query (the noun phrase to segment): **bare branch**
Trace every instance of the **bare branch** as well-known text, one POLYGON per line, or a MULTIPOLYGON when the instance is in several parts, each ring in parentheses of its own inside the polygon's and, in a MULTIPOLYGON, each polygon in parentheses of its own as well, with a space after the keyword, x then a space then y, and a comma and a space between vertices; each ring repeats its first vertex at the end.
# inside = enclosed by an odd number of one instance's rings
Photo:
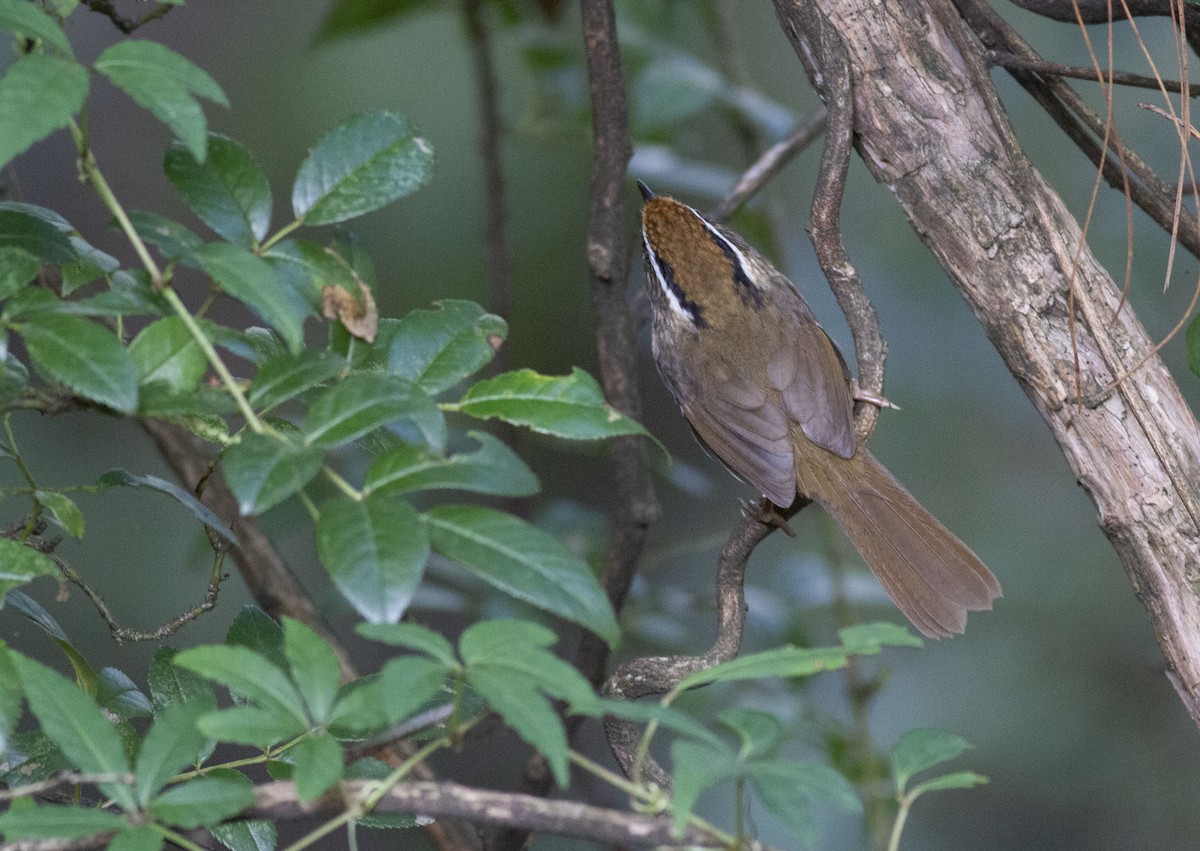
POLYGON ((115 4, 112 0, 82 0, 82 5, 106 17, 122 32, 128 35, 145 25, 164 16, 178 4, 163 2, 158 4, 139 18, 128 18, 121 15, 117 10, 115 4))
MULTIPOLYGON (((1035 58, 1019 56, 1001 51, 990 50, 985 54, 989 64, 1010 69, 1031 71, 1045 75, 1078 79, 1097 82, 1098 75, 1096 69, 1070 66, 1035 58)), ((1179 80, 1166 80, 1128 73, 1102 70, 1099 75, 1101 82, 1158 91, 1162 88, 1175 93, 1186 92, 1190 98, 1200 96, 1200 84, 1191 84, 1185 87, 1179 80)))

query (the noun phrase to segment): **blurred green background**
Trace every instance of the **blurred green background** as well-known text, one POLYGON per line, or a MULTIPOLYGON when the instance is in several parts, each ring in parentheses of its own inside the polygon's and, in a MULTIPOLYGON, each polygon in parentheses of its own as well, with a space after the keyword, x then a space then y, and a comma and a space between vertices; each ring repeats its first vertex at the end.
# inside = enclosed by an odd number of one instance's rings
MULTIPOLYGON (((871 448, 936 515, 975 549, 1001 580, 1006 594, 993 612, 973 615, 966 636, 884 655, 888 684, 872 705, 871 732, 884 749, 912 726, 935 726, 958 733, 977 745, 958 765, 988 775, 987 787, 923 798, 910 820, 904 847, 932 849, 1182 849, 1200 846, 1200 737, 1169 686, 1148 620, 1056 445, 937 264, 912 233, 891 197, 855 160, 843 215, 848 249, 878 307, 890 348, 887 392, 904 410, 885 413, 871 448)), ((287 221, 293 171, 320 134, 356 110, 388 109, 403 113, 437 150, 433 184, 364 221, 358 232, 376 262, 381 313, 394 316, 443 297, 488 301, 482 253, 483 209, 476 94, 460 5, 437 2, 391 26, 325 42, 317 38, 331 0, 252 3, 212 0, 183 6, 143 32, 190 57, 222 84, 234 107, 207 110, 212 128, 246 143, 266 168, 276 194, 276 225, 287 221)), ((576 8, 566 3, 558 23, 539 22, 532 6, 517 5, 528 22, 504 25, 491 6, 502 102, 513 281, 508 363, 560 374, 577 364, 596 370, 584 244, 590 165, 576 8)), ((750 147, 775 138, 817 102, 767 2, 726 1, 724 36, 707 3, 630 2, 621 7, 639 148, 634 174, 704 209, 746 163, 750 147), (733 72, 765 99, 733 113, 723 99, 698 96, 705 68, 733 72), (668 150, 693 167, 662 161, 668 150)), ((657 486, 664 510, 625 616, 632 635, 622 652, 697 651, 712 641, 712 579, 717 549, 749 491, 696 447, 650 365, 639 260, 631 264, 630 296, 638 307, 645 422, 672 450, 674 466, 660 465, 657 486)), ((209 568, 206 547, 190 517, 150 493, 113 491, 82 501, 88 536, 60 550, 132 626, 150 626, 175 614, 201 597, 209 568)), ((814 508, 797 518, 798 541, 773 536, 752 560, 747 649, 833 639, 830 601, 840 592, 864 619, 900 618, 827 518, 814 508)), ((167 130, 99 79, 88 102, 95 152, 118 196, 131 208, 152 209, 202 230, 160 172, 167 130)), ((50 484, 89 482, 111 467, 167 474, 138 429, 95 415, 16 417, 17 437, 40 478, 50 484)), ((779 262, 848 352, 847 333, 816 267, 805 229, 819 147, 803 153, 738 226, 779 262)), ((517 443, 546 484, 535 508, 546 523, 584 535, 598 530, 608 491, 602 447, 558 447, 524 436, 517 443)), ((1 179, 11 196, 59 210, 98 247, 131 261, 99 202, 74 178, 72 147, 61 133, 20 159, 1 179)), ((849 722, 842 675, 826 675, 803 687, 710 688, 688 700, 702 712, 741 702, 778 713, 817 752, 849 722)), ((1163 292, 1169 240, 1136 212, 1131 303, 1157 338, 1181 318, 1198 280, 1195 258, 1178 253, 1169 291, 1163 292)), ((1095 180, 1092 168, 1002 71, 994 77, 1030 156, 1082 219, 1095 180)), ((94 658, 139 676, 154 648, 116 646, 78 593, 57 602, 49 585, 32 590, 94 658)), ((1117 100, 1121 134, 1169 178, 1177 172, 1178 139, 1165 121, 1135 106, 1156 92, 1122 92, 1117 100)), ((282 506, 265 524, 345 635, 349 624, 314 564, 309 523, 297 507, 282 506)), ((1007 5, 998 7, 1049 59, 1089 65, 1078 28, 1045 22, 1007 5)), ((1103 187, 1088 243, 1120 281, 1125 259, 1125 207, 1121 196, 1103 187)), ((247 597, 236 578, 224 589, 220 608, 179 636, 177 645, 218 640, 247 597)), ((104 18, 80 10, 67 27, 80 58, 92 59, 118 35, 104 18)), ((452 574, 442 572, 419 606, 462 616, 466 596, 452 574)), ((23 650, 49 655, 46 639, 9 609, 0 613, 0 634, 23 650)), ((1165 76, 1177 76, 1170 28, 1160 20, 1138 24, 1165 76)), ((829 816, 823 848, 866 847, 859 819, 829 816)), ((1127 26, 1115 27, 1116 68, 1149 73, 1127 26)), ((1198 393, 1179 339, 1162 352, 1193 403, 1198 393)), ((763 840, 791 846, 768 815, 752 814, 763 840)), ((510 753, 493 782, 509 783, 519 764, 510 753)), ((710 818, 728 825, 726 803, 713 797, 710 818)), ((638 197, 631 182, 627 199, 632 238, 638 197)), ((465 617, 494 612, 487 603, 469 602, 465 617)), ((535 849, 583 847, 540 837, 535 849)), ((416 847, 424 840, 405 834, 391 847, 416 847)), ((1078 84, 1094 105, 1103 104, 1093 84, 1078 84)))

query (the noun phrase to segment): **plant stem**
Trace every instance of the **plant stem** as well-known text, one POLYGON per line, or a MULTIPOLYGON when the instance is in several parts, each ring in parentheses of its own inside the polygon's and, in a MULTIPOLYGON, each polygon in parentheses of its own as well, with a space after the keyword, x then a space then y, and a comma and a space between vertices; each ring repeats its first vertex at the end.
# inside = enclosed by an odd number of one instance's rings
POLYGON ((887 847, 887 851, 898 851, 901 836, 912 801, 908 796, 902 796, 898 799, 899 807, 887 847))
POLYGON ((264 254, 285 237, 303 225, 303 219, 296 219, 279 230, 260 245, 256 253, 260 255, 264 254))

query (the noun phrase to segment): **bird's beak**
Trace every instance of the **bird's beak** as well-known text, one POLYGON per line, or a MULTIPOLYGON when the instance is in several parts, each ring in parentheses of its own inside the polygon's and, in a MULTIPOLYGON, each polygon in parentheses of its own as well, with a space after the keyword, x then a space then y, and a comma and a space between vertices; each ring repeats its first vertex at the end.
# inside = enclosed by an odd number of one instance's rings
POLYGON ((655 197, 655 193, 641 180, 637 180, 638 187, 645 201, 647 201, 655 197))

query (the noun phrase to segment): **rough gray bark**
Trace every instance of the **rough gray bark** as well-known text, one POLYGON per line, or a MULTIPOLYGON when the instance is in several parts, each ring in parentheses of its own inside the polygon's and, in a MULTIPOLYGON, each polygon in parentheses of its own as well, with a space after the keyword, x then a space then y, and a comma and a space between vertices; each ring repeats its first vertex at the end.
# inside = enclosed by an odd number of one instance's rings
MULTIPOLYGON (((1063 203, 1025 158, 994 90, 980 52, 948 0, 879 3, 872 0, 816 0, 849 50, 858 151, 876 179, 892 190, 914 228, 957 285, 1011 371, 1046 420, 1079 481, 1098 507, 1099 523, 1123 561, 1137 597, 1145 604, 1167 663, 1169 677, 1195 722, 1200 722, 1200 433, 1193 415, 1161 361, 1153 356, 1109 393, 1110 384, 1141 362, 1153 343, 1127 304, 1113 320, 1121 297, 1112 280, 1081 242, 1080 228, 1063 203)), ((822 69, 813 65, 811 0, 774 0, 779 19, 819 90, 822 69)))

